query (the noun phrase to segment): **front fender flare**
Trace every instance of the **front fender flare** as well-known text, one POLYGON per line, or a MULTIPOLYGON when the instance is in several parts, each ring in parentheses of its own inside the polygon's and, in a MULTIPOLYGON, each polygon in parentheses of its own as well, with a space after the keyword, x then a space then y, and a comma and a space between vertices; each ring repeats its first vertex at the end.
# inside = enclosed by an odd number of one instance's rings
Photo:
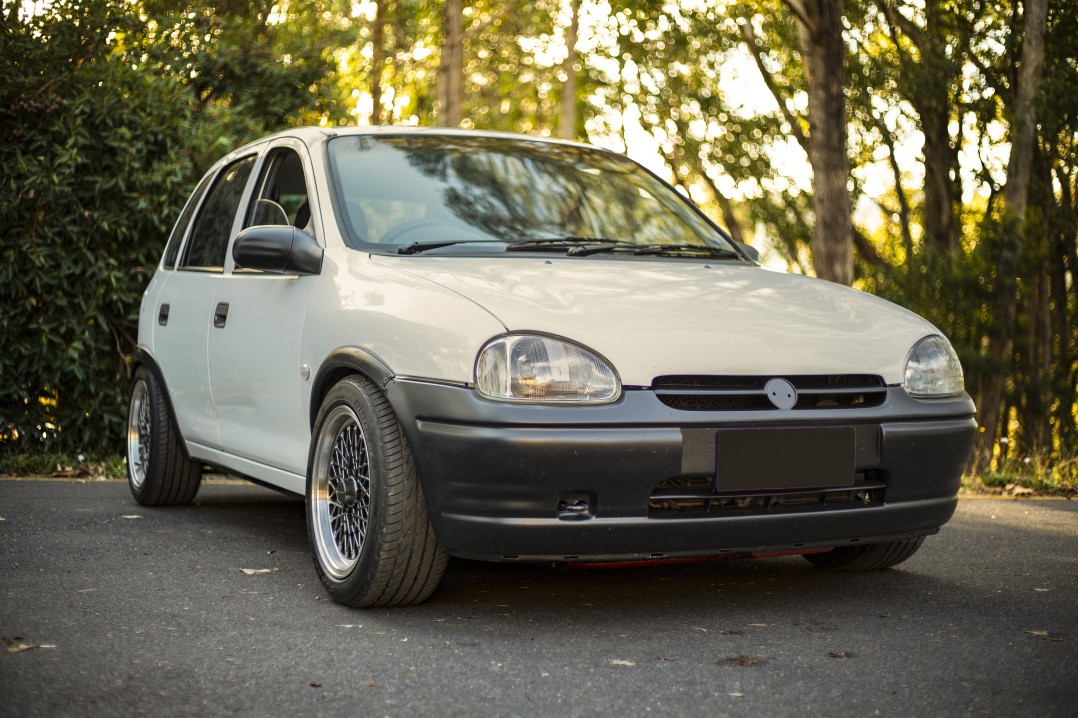
POLYGON ((341 347, 330 353, 322 363, 316 373, 312 386, 309 411, 309 424, 312 429, 323 397, 337 380, 347 375, 355 373, 363 374, 383 389, 396 375, 377 355, 358 347, 341 347))

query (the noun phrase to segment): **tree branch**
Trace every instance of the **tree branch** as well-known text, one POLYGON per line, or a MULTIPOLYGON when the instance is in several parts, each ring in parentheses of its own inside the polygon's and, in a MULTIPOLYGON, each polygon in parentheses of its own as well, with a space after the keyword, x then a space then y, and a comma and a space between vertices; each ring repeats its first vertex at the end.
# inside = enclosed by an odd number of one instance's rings
POLYGON ((499 12, 492 15, 485 20, 474 24, 465 29, 463 33, 465 38, 473 37, 479 34, 489 26, 497 22, 506 16, 510 9, 509 3, 499 12))
MULTIPOLYGON (((805 27, 814 32, 815 30, 807 15, 805 7, 802 0, 783 0, 798 22, 802 23, 805 27)), ((810 0, 814 2, 817 0, 810 0)))
POLYGON ((771 74, 764 65, 755 35, 748 20, 743 20, 739 23, 743 40, 751 53, 766 86, 773 96, 783 115, 791 128, 791 133, 805 152, 808 153, 808 140, 803 132, 798 118, 789 110, 785 98, 780 95, 780 91, 771 74))
POLYGON ((856 227, 852 227, 852 243, 858 254, 863 260, 870 264, 890 270, 894 270, 894 266, 879 254, 868 238, 856 227))
MULTIPOLYGON (((894 0, 875 0, 876 6, 887 19, 889 25, 898 27, 911 41, 919 50, 923 49, 925 40, 922 28, 917 25, 894 8, 894 0)), ((897 40, 892 31, 892 40, 898 45, 897 40)))

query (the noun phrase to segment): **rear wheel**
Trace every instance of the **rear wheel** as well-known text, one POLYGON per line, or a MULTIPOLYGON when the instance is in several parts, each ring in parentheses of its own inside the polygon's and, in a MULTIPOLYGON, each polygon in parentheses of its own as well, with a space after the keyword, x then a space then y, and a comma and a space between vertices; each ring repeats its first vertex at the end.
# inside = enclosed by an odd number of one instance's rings
POLYGON ((817 567, 840 571, 869 571, 886 569, 899 564, 911 557, 922 546, 925 536, 911 538, 879 543, 838 547, 829 552, 823 553, 805 554, 804 558, 817 567))
POLYGON ((172 419, 163 389, 155 374, 145 367, 139 367, 134 374, 130 400, 127 430, 127 465, 129 486, 134 497, 141 505, 163 506, 189 504, 194 498, 201 482, 201 466, 189 458, 177 428, 172 419))
POLYGON ((361 377, 348 377, 337 384, 328 392, 316 419, 309 461, 306 497, 308 535, 316 570, 325 588, 336 601, 354 607, 413 605, 428 599, 442 578, 447 558, 434 536, 407 442, 388 400, 372 383, 361 377))

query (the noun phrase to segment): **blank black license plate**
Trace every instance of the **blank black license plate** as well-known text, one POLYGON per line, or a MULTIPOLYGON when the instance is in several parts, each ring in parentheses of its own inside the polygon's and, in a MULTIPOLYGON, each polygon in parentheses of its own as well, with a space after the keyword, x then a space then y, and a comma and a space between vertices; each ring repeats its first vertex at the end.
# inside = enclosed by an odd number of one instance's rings
POLYGON ((853 427, 790 427, 782 428, 720 429, 716 436, 716 469, 715 490, 722 493, 776 491, 848 486, 853 484, 855 471, 855 432, 853 427))

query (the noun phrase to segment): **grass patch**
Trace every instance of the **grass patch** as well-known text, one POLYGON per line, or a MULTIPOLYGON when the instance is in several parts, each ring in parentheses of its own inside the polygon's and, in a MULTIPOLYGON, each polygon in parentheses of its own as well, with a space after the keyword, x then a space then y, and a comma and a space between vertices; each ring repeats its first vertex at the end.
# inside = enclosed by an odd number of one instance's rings
POLYGON ((963 489, 972 492, 1011 496, 1040 495, 1078 497, 1078 457, 1053 462, 1045 456, 1031 456, 1019 458, 1008 458, 996 470, 987 472, 980 476, 963 478, 963 489))
POLYGON ((68 477, 120 478, 126 478, 126 461, 123 456, 113 455, 102 457, 88 457, 84 455, 59 452, 35 452, 23 454, 17 453, 0 455, 0 475, 9 476, 45 476, 68 477))

